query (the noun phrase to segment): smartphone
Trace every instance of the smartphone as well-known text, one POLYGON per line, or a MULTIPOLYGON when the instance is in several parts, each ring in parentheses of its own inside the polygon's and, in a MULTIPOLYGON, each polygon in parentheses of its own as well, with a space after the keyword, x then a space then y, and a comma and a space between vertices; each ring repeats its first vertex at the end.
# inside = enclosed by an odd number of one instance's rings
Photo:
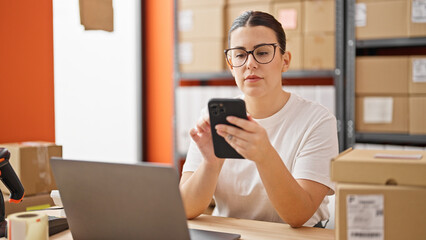
POLYGON ((244 100, 240 99, 218 98, 213 98, 208 103, 208 108, 210 120, 211 129, 214 151, 215 155, 219 158, 236 158, 243 159, 244 157, 237 153, 235 149, 230 145, 226 141, 223 137, 217 134, 215 127, 218 124, 225 124, 237 127, 226 120, 226 116, 235 116, 235 117, 247 119, 246 108, 244 100))

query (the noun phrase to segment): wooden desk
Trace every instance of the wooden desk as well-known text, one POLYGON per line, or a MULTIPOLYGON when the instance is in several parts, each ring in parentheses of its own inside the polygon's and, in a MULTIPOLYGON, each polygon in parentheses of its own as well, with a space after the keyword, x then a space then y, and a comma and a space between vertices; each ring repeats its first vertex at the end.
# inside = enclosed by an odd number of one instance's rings
MULTIPOLYGON (((303 240, 307 239, 312 240, 334 240, 334 231, 329 229, 311 228, 306 227, 298 228, 292 228, 286 224, 275 223, 251 220, 230 218, 217 217, 208 215, 202 215, 193 220, 188 220, 189 228, 235 233, 240 234, 242 240, 259 239, 265 240, 280 239, 284 240, 289 239, 294 239, 303 240)), ((55 240, 72 240, 71 232, 68 230, 52 236, 50 239, 55 240)), ((55 216, 58 210, 53 210, 51 211, 42 211, 47 214, 55 216)))

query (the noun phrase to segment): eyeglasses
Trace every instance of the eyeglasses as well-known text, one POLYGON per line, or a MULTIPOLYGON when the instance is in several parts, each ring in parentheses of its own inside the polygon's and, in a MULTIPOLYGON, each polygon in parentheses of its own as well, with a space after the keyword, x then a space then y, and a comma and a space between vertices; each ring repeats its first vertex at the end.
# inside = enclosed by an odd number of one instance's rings
POLYGON ((270 43, 268 44, 261 44, 257 46, 251 51, 247 51, 243 48, 240 47, 227 49, 224 52, 228 63, 233 67, 239 67, 243 66, 246 62, 248 58, 249 54, 252 54, 254 59, 260 64, 267 64, 271 62, 274 58, 277 45, 279 47, 278 43, 270 43))

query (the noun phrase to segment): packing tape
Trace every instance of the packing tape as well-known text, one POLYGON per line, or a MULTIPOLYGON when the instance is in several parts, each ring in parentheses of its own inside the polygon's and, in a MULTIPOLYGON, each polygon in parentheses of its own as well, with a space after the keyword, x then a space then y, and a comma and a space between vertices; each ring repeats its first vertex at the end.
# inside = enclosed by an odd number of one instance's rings
POLYGON ((22 212, 18 213, 12 214, 8 216, 8 240, 48 240, 48 218, 46 214, 36 213, 22 212))

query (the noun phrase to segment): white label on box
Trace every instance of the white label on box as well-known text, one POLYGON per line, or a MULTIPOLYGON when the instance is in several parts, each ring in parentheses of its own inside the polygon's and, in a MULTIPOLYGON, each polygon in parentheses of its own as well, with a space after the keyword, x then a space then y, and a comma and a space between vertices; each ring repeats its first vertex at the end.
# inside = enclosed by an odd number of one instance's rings
POLYGON ((365 3, 357 3, 355 7, 355 26, 358 27, 365 27, 367 24, 367 7, 365 3))
POLYGON ((193 29, 193 22, 194 24, 193 17, 193 11, 191 10, 181 10, 183 11, 179 11, 178 24, 179 31, 185 32, 192 31, 193 29))
POLYGON ((412 22, 415 23, 426 23, 426 0, 412 0, 411 19, 412 22))
POLYGON ((393 98, 391 97, 365 97, 363 102, 364 106, 364 119, 363 119, 365 123, 372 124, 392 123, 393 107, 393 98))
POLYGON ((412 65, 412 76, 413 74, 412 81, 415 82, 421 82, 426 83, 426 58, 422 58, 424 59, 414 59, 412 65))
POLYGON ((348 195, 346 200, 347 206, 347 228, 348 240, 384 240, 384 195, 348 195))
POLYGON ((179 63, 182 64, 189 64, 193 62, 193 44, 190 42, 183 42, 179 43, 179 63))
POLYGON ((281 9, 279 12, 278 20, 282 25, 282 27, 286 30, 292 30, 297 28, 297 13, 296 9, 281 9))

